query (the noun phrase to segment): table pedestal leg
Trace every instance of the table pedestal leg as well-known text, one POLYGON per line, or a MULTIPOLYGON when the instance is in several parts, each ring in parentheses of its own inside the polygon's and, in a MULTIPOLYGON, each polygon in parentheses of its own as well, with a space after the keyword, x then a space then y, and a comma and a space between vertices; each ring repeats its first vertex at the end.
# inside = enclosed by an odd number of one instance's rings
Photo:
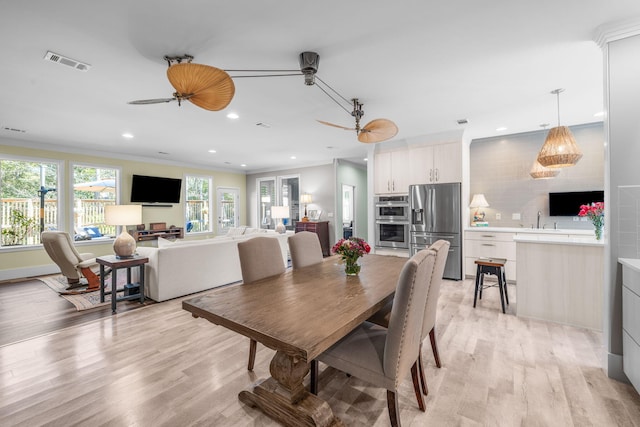
POLYGON ((278 351, 272 360, 270 366, 270 372, 272 377, 265 380, 260 380, 254 384, 251 391, 246 390, 239 393, 239 399, 244 403, 251 406, 260 408, 265 414, 287 426, 343 426, 342 422, 334 416, 328 403, 322 400, 306 391, 303 385, 303 379, 309 371, 309 363, 303 360, 278 351))

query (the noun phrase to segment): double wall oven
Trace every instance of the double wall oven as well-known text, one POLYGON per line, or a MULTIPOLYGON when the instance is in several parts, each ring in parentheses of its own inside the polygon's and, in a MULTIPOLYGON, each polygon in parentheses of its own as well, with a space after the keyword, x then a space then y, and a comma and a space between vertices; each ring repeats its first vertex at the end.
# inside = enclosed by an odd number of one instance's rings
POLYGON ((408 249, 410 237, 409 233, 410 221, 410 208, 408 195, 392 195, 382 196, 375 196, 375 246, 383 248, 395 248, 408 249))

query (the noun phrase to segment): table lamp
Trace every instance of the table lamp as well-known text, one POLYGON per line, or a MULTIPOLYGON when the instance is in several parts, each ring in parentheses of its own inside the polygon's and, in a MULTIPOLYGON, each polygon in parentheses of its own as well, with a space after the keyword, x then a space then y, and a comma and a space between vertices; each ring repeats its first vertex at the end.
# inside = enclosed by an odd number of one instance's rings
POLYGON ((105 223, 108 225, 122 226, 121 232, 116 238, 113 244, 113 248, 117 258, 122 259, 133 258, 136 250, 136 241, 126 230, 126 225, 132 225, 142 223, 142 205, 109 205, 105 207, 105 223))
POLYGON ((489 205, 484 195, 485 194, 474 194, 471 202, 469 206, 472 208, 476 208, 474 215, 474 220, 473 218, 472 226, 488 225, 488 223, 484 221, 485 216, 485 212, 480 212, 480 208, 489 207, 489 205))
POLYGON ((286 227, 283 223, 282 219, 289 217, 289 206, 272 206, 271 213, 273 218, 279 220, 279 221, 275 228, 275 231, 283 235, 286 231, 286 227))
POLYGON ((304 204, 304 217, 300 220, 303 222, 308 222, 309 220, 308 216, 307 215, 307 205, 311 203, 312 203, 312 198, 311 194, 305 193, 301 195, 300 203, 304 204))

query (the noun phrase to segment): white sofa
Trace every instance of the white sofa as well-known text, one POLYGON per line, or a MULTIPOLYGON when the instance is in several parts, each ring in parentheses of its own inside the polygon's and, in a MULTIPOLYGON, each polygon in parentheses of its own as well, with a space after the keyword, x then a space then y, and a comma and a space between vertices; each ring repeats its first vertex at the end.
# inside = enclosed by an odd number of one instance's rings
POLYGON ((142 256, 148 257, 149 261, 145 268, 145 293, 147 297, 158 302, 187 295, 231 283, 241 281, 242 277, 237 246, 238 242, 259 236, 278 238, 285 268, 288 264, 288 250, 287 237, 293 233, 279 234, 273 231, 255 230, 241 227, 232 230, 226 235, 208 239, 190 241, 179 239, 172 242, 164 239, 158 239, 158 247, 138 247, 137 252, 142 256))

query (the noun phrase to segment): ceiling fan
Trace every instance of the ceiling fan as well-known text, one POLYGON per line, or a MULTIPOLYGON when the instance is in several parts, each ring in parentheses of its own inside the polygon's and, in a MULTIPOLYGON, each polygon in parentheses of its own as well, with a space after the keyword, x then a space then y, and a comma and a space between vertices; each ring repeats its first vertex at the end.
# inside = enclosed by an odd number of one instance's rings
POLYGON ((361 103, 355 98, 349 101, 316 75, 319 62, 319 55, 314 52, 302 52, 299 56, 300 70, 225 70, 206 65, 193 63, 193 56, 187 54, 180 56, 164 56, 168 64, 167 76, 171 84, 176 90, 171 98, 147 99, 131 101, 128 104, 141 105, 164 103, 177 101, 180 106, 182 101, 187 100, 202 108, 213 111, 223 110, 231 101, 235 93, 234 78, 259 77, 274 77, 303 75, 305 84, 310 86, 315 85, 355 119, 355 127, 351 128, 319 120, 323 124, 348 130, 355 130, 359 141, 365 143, 380 142, 391 138, 397 134, 399 128, 389 119, 375 119, 361 127, 360 120, 364 114, 361 103), (329 91, 354 107, 350 112, 345 106, 332 95, 329 91), (228 72, 247 72, 259 74, 229 76, 228 72))
POLYGON ((192 63, 193 56, 187 55, 174 57, 165 56, 164 59, 168 62, 167 76, 171 84, 176 90, 171 98, 147 99, 130 101, 129 104, 140 105, 163 103, 177 101, 180 106, 183 100, 187 100, 202 108, 213 111, 223 110, 231 101, 235 93, 235 86, 231 78, 226 71, 207 65, 192 63))

